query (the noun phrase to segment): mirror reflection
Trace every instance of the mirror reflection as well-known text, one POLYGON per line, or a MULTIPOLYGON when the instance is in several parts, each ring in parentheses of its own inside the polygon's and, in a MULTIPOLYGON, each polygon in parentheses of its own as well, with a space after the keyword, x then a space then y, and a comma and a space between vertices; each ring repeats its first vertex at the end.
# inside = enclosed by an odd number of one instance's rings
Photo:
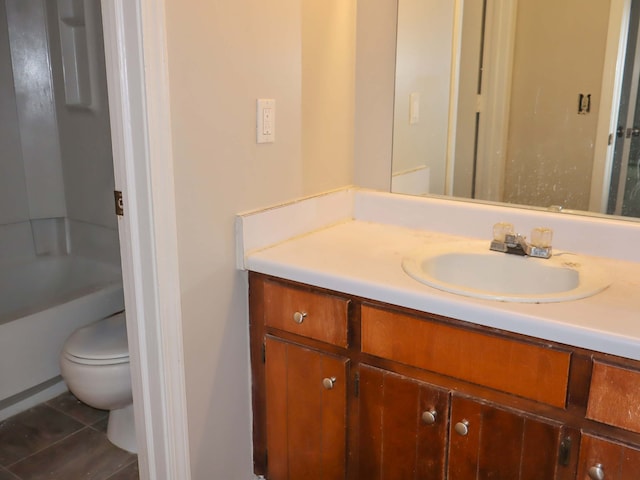
POLYGON ((438 194, 540 207, 550 207, 640 217, 640 124, 638 90, 640 74, 638 27, 640 20, 640 0, 455 0, 399 0, 392 172, 392 192, 418 194, 438 194))

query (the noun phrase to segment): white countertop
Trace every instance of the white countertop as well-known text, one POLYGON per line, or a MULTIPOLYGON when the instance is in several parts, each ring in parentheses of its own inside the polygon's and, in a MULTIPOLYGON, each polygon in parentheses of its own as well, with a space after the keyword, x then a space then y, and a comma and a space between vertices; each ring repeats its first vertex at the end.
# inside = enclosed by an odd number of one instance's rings
POLYGON ((434 289, 411 278, 403 270, 401 264, 403 256, 427 243, 460 240, 466 238, 458 235, 356 219, 347 219, 340 222, 304 233, 297 232, 292 238, 284 238, 275 244, 244 252, 244 268, 254 271, 391 304, 445 316, 474 323, 633 359, 640 360, 640 262, 591 256, 590 259, 606 269, 614 281, 605 291, 588 298, 564 302, 543 304, 511 303, 471 298, 434 289))

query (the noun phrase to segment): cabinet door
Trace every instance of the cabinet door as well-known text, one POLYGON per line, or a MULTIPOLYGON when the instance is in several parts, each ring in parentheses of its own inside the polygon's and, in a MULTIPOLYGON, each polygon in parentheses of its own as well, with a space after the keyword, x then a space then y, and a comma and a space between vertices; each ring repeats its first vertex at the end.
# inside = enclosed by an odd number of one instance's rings
POLYGON ((587 434, 583 434, 581 445, 577 480, 597 480, 601 479, 612 480, 638 480, 640 476, 640 450, 624 445, 587 434))
POLYGON ((344 479, 346 470, 346 446, 348 359, 328 354, 267 336, 265 365, 266 379, 266 418, 268 479, 273 480, 296 480, 300 479, 323 480, 344 479))
POLYGON ((358 478, 376 480, 402 480, 421 479, 436 480, 444 478, 449 393, 445 390, 373 367, 362 365, 360 369, 359 416, 360 465, 358 478))
POLYGON ((518 412, 503 409, 494 405, 483 403, 464 397, 453 396, 451 409, 448 480, 479 480, 483 479, 502 480, 541 480, 574 478, 575 466, 570 447, 572 442, 577 445, 577 431, 571 435, 563 429, 561 425, 548 420, 526 416, 518 412))

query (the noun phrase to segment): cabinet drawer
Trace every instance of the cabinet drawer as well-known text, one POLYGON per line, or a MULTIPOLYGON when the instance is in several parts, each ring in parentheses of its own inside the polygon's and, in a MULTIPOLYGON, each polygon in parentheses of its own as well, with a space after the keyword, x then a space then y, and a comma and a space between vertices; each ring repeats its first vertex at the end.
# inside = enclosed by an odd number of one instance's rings
POLYGON ((640 371, 625 368, 600 362, 594 361, 587 411, 587 418, 603 423, 640 433, 640 371))
POLYGON ((263 289, 264 301, 264 317, 265 325, 282 330, 343 347, 348 348, 348 318, 349 300, 338 296, 328 294, 312 292, 282 285, 271 281, 265 281, 263 289))
POLYGON ((477 332, 384 310, 364 305, 362 309, 362 351, 370 354, 517 395, 564 409, 566 401, 571 354, 566 351, 477 332))
POLYGON ((640 470, 640 450, 626 445, 591 434, 583 433, 580 445, 580 449, 577 479, 600 478, 615 480, 637 480, 640 470))

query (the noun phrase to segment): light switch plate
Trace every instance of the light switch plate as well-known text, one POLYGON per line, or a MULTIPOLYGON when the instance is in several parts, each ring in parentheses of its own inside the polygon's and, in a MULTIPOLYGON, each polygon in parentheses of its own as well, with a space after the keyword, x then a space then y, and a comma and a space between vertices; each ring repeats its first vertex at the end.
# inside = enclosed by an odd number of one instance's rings
POLYGON ((257 99, 256 120, 256 143, 271 143, 275 142, 275 99, 257 99))
POLYGON ((409 111, 409 124, 413 125, 419 123, 420 117, 420 95, 417 91, 410 94, 409 111))

